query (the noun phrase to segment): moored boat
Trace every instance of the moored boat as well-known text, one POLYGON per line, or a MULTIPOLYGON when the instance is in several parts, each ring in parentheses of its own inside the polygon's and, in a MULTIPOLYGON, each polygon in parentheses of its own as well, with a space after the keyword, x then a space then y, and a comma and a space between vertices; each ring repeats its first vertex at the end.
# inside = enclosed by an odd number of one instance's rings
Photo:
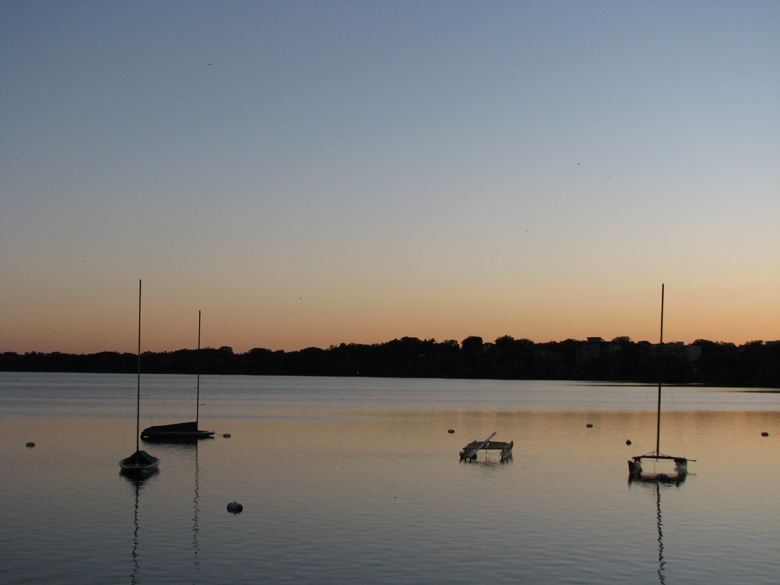
POLYGON ((495 441, 491 440, 498 432, 494 432, 490 437, 483 441, 479 441, 475 440, 463 447, 459 454, 460 461, 476 461, 479 450, 491 451, 499 451, 501 461, 507 460, 512 456, 513 442, 495 441))
POLYGON ((146 473, 150 473, 155 470, 156 470, 159 464, 159 459, 151 455, 143 450, 137 449, 135 453, 120 461, 120 466, 123 472, 146 473))
MULTIPOLYGON (((146 441, 167 442, 177 442, 196 441, 200 439, 212 438, 215 433, 211 431, 199 430, 199 394, 200 382, 199 359, 198 362, 198 367, 196 389, 196 421, 153 426, 147 428, 142 431, 140 437, 146 441)), ((199 310, 198 343, 198 357, 200 353, 201 329, 201 313, 199 310)))
POLYGON ((199 430, 197 421, 178 423, 148 427, 141 432, 141 438, 147 441, 173 441, 208 438, 213 437, 214 431, 199 430))
POLYGON ((633 457, 628 461, 629 481, 671 482, 680 483, 684 481, 688 472, 687 464, 690 460, 685 457, 665 455, 660 452, 661 405, 662 389, 661 361, 663 354, 664 297, 664 286, 662 283, 660 339, 658 359, 659 363, 656 438, 656 449, 648 454, 633 457), (673 469, 666 469, 658 471, 657 466, 670 462, 674 463, 673 469), (648 462, 653 465, 652 471, 643 469, 643 464, 648 462))
POLYGON ((157 470, 159 463, 159 459, 140 449, 139 442, 140 414, 140 386, 141 364, 141 282, 139 280, 139 307, 138 328, 137 367, 137 401, 136 424, 136 451, 131 455, 119 461, 119 463, 122 473, 135 476, 145 476, 150 474, 157 470))

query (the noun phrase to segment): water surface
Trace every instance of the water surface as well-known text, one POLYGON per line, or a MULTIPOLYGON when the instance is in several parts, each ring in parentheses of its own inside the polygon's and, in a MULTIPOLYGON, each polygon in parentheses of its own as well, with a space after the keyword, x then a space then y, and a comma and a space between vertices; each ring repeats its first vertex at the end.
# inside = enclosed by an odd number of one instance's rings
MULTIPOLYGON (((143 448, 160 458, 160 472, 139 485, 119 475, 118 461, 135 449, 135 376, 1 373, 0 378, 0 461, 5 472, 0 479, 0 563, 3 583, 463 583, 742 583, 754 585, 776 583, 780 567, 780 477, 777 439, 780 435, 780 394, 681 388, 665 390, 662 451, 697 459, 686 482, 679 486, 628 485, 626 459, 655 448, 655 387, 552 382, 260 377, 201 377, 201 427, 216 431, 217 438, 194 445, 147 445, 143 448), (496 440, 515 440, 514 458, 502 465, 494 455, 475 464, 458 463, 461 446, 497 431, 496 440), (235 499, 245 506, 240 516, 227 513, 226 505, 235 499)), ((193 419, 195 380, 187 376, 145 376, 142 380, 142 427, 193 419)))

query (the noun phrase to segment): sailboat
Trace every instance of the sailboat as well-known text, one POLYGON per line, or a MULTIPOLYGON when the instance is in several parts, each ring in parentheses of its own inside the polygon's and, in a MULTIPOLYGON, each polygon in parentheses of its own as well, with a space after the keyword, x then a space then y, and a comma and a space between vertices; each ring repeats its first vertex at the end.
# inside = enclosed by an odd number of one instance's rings
POLYGON ((629 475, 629 481, 683 482, 687 474, 687 466, 689 459, 678 456, 664 455, 660 451, 661 406, 662 390, 662 378, 660 365, 663 354, 664 295, 664 287, 662 283, 661 306, 661 320, 660 329, 658 390, 657 409, 656 449, 648 454, 634 457, 628 461, 629 475), (661 461, 670 461, 674 463, 674 471, 670 473, 645 473, 642 466, 644 462, 651 462, 655 464, 661 461))
MULTIPOLYGON (((200 363, 198 358, 197 385, 196 398, 196 417, 195 421, 154 426, 144 429, 141 434, 141 438, 147 441, 166 441, 173 442, 190 441, 207 438, 211 438, 215 434, 214 431, 206 431, 198 429, 199 423, 199 408, 200 404, 199 399, 200 363)), ((198 357, 200 356, 201 330, 201 313, 199 310, 198 341, 198 357)))
POLYGON ((137 375, 137 405, 136 428, 136 451, 128 457, 121 460, 119 464, 122 472, 126 474, 140 476, 149 475, 157 469, 159 464, 159 459, 147 453, 139 448, 140 408, 140 386, 141 364, 141 302, 142 284, 139 279, 139 305, 137 362, 138 360, 137 375))

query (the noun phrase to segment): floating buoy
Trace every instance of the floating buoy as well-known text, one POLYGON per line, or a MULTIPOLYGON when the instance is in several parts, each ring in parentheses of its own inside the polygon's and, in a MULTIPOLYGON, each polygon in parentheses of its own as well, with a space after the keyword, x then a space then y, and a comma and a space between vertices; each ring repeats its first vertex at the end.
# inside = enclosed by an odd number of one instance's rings
POLYGON ((589 423, 585 426, 588 428, 592 428, 593 426, 593 424, 589 423))
POLYGON ((629 439, 627 440, 626 441, 626 445, 631 445, 632 443, 633 442, 629 439))
POLYGON ((454 429, 449 429, 448 432, 450 434, 454 434, 455 430, 454 432, 454 429))
POLYGON ((31 441, 26 443, 26 447, 35 447, 35 443, 31 441))
POLYGON ((234 501, 234 502, 229 503, 227 506, 227 511, 231 513, 236 514, 241 513, 243 509, 242 505, 234 501))
POLYGON ((229 433, 224 433, 223 436, 223 438, 230 438, 231 436, 231 434, 229 433))
MULTIPOLYGON (((769 433, 767 432, 762 432, 762 437, 768 437, 769 435, 769 433)), ((30 445, 28 442, 28 446, 30 445)))

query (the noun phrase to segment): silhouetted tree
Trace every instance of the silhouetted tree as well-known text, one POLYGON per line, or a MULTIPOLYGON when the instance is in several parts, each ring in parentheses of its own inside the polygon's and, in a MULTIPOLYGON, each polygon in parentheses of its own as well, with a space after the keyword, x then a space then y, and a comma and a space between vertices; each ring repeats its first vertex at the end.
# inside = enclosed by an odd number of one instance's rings
MULTIPOLYGON (((485 344, 480 336, 467 337, 463 342, 405 337, 385 343, 368 345, 340 343, 325 350, 313 347, 291 352, 255 348, 244 354, 235 354, 230 347, 179 350, 171 352, 145 352, 142 356, 142 370, 149 373, 189 373, 220 374, 435 377, 523 379, 577 379, 654 382, 658 375, 658 347, 646 341, 634 343, 628 337, 617 337, 610 343, 603 343, 596 354, 587 353, 585 359, 577 360, 577 349, 587 342, 570 339, 539 344, 505 335, 485 344)), ((663 359, 663 380, 682 383, 696 382, 710 385, 780 387, 780 343, 750 342, 738 347, 731 343, 698 340, 693 343, 701 348, 701 358, 695 362, 666 355, 663 359)), ((134 354, 110 352, 83 355, 54 352, 48 354, 31 352, 20 355, 14 352, 5 352, 0 355, 0 371, 132 373, 138 364, 134 354)))

